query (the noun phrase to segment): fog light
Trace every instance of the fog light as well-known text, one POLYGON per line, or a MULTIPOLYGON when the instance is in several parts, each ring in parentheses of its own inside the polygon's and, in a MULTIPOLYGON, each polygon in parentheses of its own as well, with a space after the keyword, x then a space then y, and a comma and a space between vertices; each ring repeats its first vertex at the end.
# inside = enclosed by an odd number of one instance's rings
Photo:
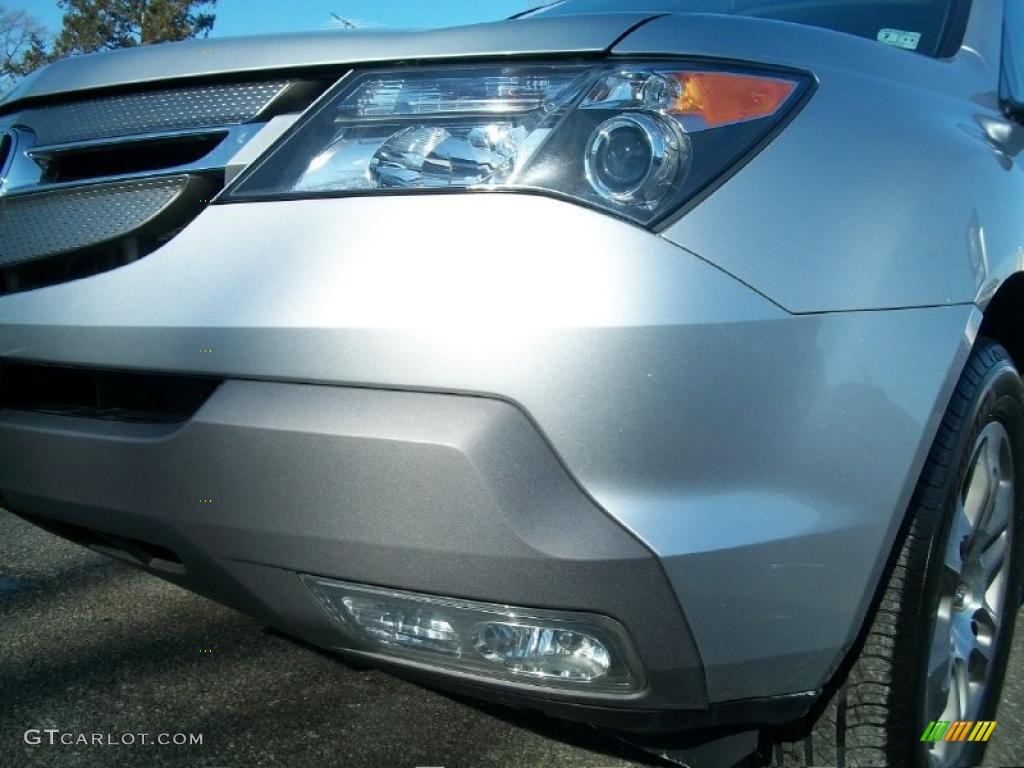
POLYGON ((461 656, 461 643, 450 623, 431 608, 409 609, 386 601, 346 595, 342 600, 342 604, 355 624, 362 629, 367 636, 385 646, 417 648, 455 657, 461 656))
POLYGON ((611 618, 591 614, 532 609, 376 588, 305 575, 300 577, 335 624, 346 635, 348 649, 485 677, 555 688, 574 688, 606 693, 628 693, 643 687, 639 664, 625 629, 611 618))
POLYGON ((477 624, 471 631, 471 637, 475 650, 488 660, 504 666, 507 670, 541 678, 555 678, 584 682, 595 680, 606 675, 610 667, 610 657, 608 651, 600 641, 581 632, 497 622, 477 624))

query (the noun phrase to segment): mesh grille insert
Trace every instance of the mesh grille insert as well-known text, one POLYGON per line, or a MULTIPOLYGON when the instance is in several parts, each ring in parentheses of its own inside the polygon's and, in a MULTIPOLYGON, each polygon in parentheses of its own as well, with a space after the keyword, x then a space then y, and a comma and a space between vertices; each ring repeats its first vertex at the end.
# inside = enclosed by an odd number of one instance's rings
POLYGON ((47 255, 79 249, 121 236, 144 225, 175 199, 186 185, 186 176, 107 184, 0 198, 0 268, 47 255))
POLYGON ((248 121, 254 117, 289 84, 287 80, 251 83, 210 85, 116 95, 26 110, 20 114, 19 122, 30 126, 35 133, 37 144, 42 145, 101 139, 135 134, 230 125, 248 121))

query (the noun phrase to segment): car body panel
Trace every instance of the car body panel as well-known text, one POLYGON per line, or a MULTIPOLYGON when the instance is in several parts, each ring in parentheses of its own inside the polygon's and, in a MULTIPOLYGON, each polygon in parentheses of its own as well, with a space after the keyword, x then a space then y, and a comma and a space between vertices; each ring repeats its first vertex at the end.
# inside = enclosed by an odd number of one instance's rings
MULTIPOLYGON (((200 77, 289 70, 340 74, 363 63, 604 53, 630 60, 667 56, 803 70, 814 75, 817 89, 791 121, 727 180, 657 233, 551 196, 503 193, 397 195, 212 205, 161 248, 130 264, 93 277, 0 297, 0 358, 89 367, 210 375, 228 379, 226 391, 248 393, 247 420, 270 432, 252 401, 261 386, 322 385, 324 402, 368 408, 355 391, 390 390, 483 399, 527 441, 542 442, 587 503, 610 515, 634 549, 656 555, 680 605, 658 608, 692 632, 707 687, 686 702, 731 701, 815 690, 828 680, 857 636, 945 407, 979 328, 981 310, 1004 281, 1024 268, 1022 130, 1002 117, 997 98, 1002 0, 974 0, 963 46, 951 60, 932 59, 839 33, 779 22, 714 15, 543 17, 429 32, 351 32, 169 44, 60 62, 29 78, 1 104, 200 77)), ((220 532, 184 544, 217 559, 249 593, 298 594, 297 580, 267 543, 244 555, 220 532)), ((25 477, 75 471, 46 465, 47 438, 59 432, 63 451, 78 444, 62 430, 36 422, 7 425, 30 450, 9 452, 0 482, 27 495, 46 491, 25 477)), ((72 518, 102 521, 106 494, 112 520, 137 531, 130 492, 94 486, 90 498, 50 500, 72 518)), ((492 478, 502 475, 494 431, 459 430, 454 418, 449 444, 469 456, 483 444, 492 478)), ((501 601, 499 584, 471 577, 487 567, 477 558, 461 597, 501 601)), ((581 539, 540 542, 572 561, 597 557, 581 539)), ((181 431, 185 443, 199 434, 222 400, 181 431)), ((226 518, 244 521, 246 494, 240 493, 226 518)), ((385 584, 388 575, 368 567, 356 575, 385 584)), ((527 606, 529 578, 509 590, 527 606)), ((557 608, 557 592, 535 591, 540 602, 557 608)), ((446 444, 443 426, 433 421, 432 441, 446 444)), ((427 579, 422 587, 443 590, 449 582, 427 579)), ((416 443, 416 428, 391 440, 416 443)), ((575 586, 571 607, 588 608, 575 586)))
POLYGON ((680 53, 793 67, 813 72, 819 85, 805 107, 769 145, 716 191, 662 232, 665 237, 696 252, 765 294, 791 312, 802 313, 937 305, 974 301, 984 304, 1004 278, 1021 269, 1024 250, 1024 174, 1020 173, 1024 129, 1003 117, 998 102, 999 52, 991 44, 999 39, 1001 2, 976 0, 962 50, 951 60, 931 59, 854 36, 787 23, 709 15, 667 16, 649 22, 616 46, 614 54, 634 56, 680 53), (828 191, 832 189, 848 190, 840 202, 828 191))
POLYGON ((914 310, 792 316, 695 255, 633 225, 565 202, 538 196, 481 194, 330 199, 212 206, 166 246, 135 263, 92 278, 0 298, 0 357, 100 367, 213 374, 229 378, 284 380, 377 388, 481 394, 512 401, 534 420, 568 470, 590 497, 659 556, 688 618, 705 665, 711 701, 788 693, 820 687, 855 634, 966 349, 976 311, 971 304, 914 310))
POLYGON ((60 60, 26 77, 0 101, 2 109, 18 101, 109 87, 148 84, 166 80, 314 68, 339 68, 356 63, 410 61, 455 58, 550 54, 590 54, 602 52, 632 28, 644 21, 651 14, 623 13, 598 16, 581 25, 576 19, 535 18, 420 31, 386 30, 332 30, 263 36, 212 38, 130 48, 60 60))

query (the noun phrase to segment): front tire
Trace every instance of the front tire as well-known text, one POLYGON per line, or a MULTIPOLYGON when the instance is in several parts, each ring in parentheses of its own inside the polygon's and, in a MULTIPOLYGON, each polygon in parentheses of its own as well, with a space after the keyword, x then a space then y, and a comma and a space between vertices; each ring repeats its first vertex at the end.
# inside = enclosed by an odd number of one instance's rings
POLYGON ((965 741, 921 741, 931 721, 991 721, 999 697, 1021 594, 1022 491, 1024 487, 1024 385, 1005 348, 984 336, 977 341, 957 385, 924 468, 868 624, 847 661, 808 720, 776 735, 775 765, 896 766, 942 768, 979 764, 984 743, 965 741))

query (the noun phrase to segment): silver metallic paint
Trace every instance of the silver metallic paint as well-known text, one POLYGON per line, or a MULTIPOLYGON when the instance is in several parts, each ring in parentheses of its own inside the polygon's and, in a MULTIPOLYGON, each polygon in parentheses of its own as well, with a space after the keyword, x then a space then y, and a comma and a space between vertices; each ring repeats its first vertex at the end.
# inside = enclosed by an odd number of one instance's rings
POLYGON ((574 476, 596 501, 660 555, 689 619, 706 667, 712 701, 806 690, 819 686, 853 637, 951 386, 968 346, 963 342, 972 306, 794 317, 689 252, 634 226, 572 204, 535 196, 482 194, 321 200, 213 206, 169 244, 138 262, 92 278, 0 299, 0 356, 90 365, 394 388, 490 394, 516 402, 534 419, 574 476))
MULTIPOLYGON (((571 204, 533 196, 492 194, 343 199, 213 206, 166 246, 134 264, 87 279, 0 298, 0 355, 56 362, 379 387, 490 394, 516 402, 533 418, 572 474, 590 495, 661 557, 697 640, 712 701, 809 690, 826 680, 855 635, 979 321, 979 310, 1007 276, 1024 268, 1024 219, 1019 128, 1003 119, 996 102, 1001 0, 975 0, 963 48, 952 60, 935 60, 833 32, 753 19, 690 15, 649 20, 614 48, 615 55, 717 57, 807 69, 820 83, 805 109, 754 160, 659 236, 571 204)), ((428 33, 350 33, 216 42, 212 57, 199 56, 197 43, 89 57, 46 69, 5 101, 117 84, 284 67, 552 52, 599 52, 645 17, 641 15, 524 20, 428 33)))
POLYGON ((169 43, 68 58, 51 64, 19 82, 0 102, 0 109, 19 101, 105 87, 148 84, 164 80, 315 67, 343 68, 346 64, 386 61, 416 61, 432 59, 534 54, 582 54, 602 52, 651 14, 623 13, 588 18, 584 25, 574 18, 536 18, 421 31, 379 30, 333 30, 261 36, 216 38, 169 43))
POLYGON ((1024 176, 1021 169, 1024 128, 1002 117, 997 98, 1002 3, 997 0, 975 0, 963 48, 952 60, 937 60, 844 34, 780 22, 711 15, 667 16, 648 22, 616 47, 613 53, 632 56, 677 53, 795 67, 813 72, 819 82, 816 92, 796 118, 738 174, 662 233, 760 290, 789 311, 798 313, 938 305, 977 301, 983 305, 1005 278, 1024 267, 1024 176))

